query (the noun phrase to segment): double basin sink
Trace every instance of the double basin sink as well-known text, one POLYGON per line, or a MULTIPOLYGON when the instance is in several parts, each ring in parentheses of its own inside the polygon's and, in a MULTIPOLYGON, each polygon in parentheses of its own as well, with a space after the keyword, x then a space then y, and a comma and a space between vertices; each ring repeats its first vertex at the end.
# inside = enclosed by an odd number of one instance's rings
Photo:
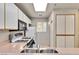
POLYGON ((40 49, 28 48, 30 49, 25 49, 20 52, 23 53, 58 53, 58 51, 54 49, 47 49, 49 48, 44 49, 40 49))

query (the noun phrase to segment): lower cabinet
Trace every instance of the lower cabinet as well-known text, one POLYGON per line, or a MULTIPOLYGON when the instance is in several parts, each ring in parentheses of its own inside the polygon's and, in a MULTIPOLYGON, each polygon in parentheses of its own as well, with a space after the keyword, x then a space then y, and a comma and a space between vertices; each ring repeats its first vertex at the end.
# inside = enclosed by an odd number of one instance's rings
POLYGON ((57 44, 57 48, 74 48, 74 36, 57 36, 57 40, 55 41, 57 41, 56 46, 57 44))
POLYGON ((74 36, 66 36, 66 48, 74 48, 74 36))
POLYGON ((65 36, 57 36, 57 48, 65 48, 65 36))

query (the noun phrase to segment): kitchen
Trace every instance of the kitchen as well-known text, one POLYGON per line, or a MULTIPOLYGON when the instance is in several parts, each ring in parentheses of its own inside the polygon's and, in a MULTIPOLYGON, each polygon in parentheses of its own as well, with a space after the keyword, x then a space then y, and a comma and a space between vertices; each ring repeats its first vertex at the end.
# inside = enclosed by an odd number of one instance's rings
POLYGON ((46 11, 42 12, 43 11, 36 12, 34 8, 35 8, 33 4, 34 3, 0 3, 0 54, 25 54, 23 55, 30 53, 35 54, 33 53, 38 54, 36 53, 41 54, 41 53, 44 54, 79 54, 79 25, 78 27, 79 19, 78 21, 79 17, 79 5, 78 3, 68 4, 64 4, 60 3, 62 4, 49 3, 47 4, 46 11), (70 51, 72 52, 69 52, 70 51))

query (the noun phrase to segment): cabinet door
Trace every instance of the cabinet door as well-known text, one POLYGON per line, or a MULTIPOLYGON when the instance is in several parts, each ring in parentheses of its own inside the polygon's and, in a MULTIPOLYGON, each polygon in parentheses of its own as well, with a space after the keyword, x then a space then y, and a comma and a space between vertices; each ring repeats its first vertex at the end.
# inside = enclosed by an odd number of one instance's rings
POLYGON ((19 20, 23 21, 24 22, 25 22, 24 15, 24 14, 19 8, 19 20))
POLYGON ((74 36, 66 36, 66 48, 74 48, 74 36))
POLYGON ((31 24, 31 20, 29 19, 28 23, 31 24))
POLYGON ((26 24, 27 22, 28 19, 26 19, 26 16, 23 12, 23 20, 26 24))
POLYGON ((65 16, 63 15, 57 15, 57 34, 65 34, 65 16))
POLYGON ((0 29, 4 29, 4 3, 0 3, 0 29))
POLYGON ((65 48, 65 36, 57 36, 57 48, 65 48))
POLYGON ((15 29, 18 29, 18 9, 15 4, 11 3, 7 3, 9 4, 6 4, 6 29, 13 29, 11 30, 15 29))
POLYGON ((66 34, 74 34, 74 15, 66 15, 66 34))
POLYGON ((22 12, 18 7, 18 9, 19 13, 18 11, 19 16, 19 20, 22 20, 23 17, 22 12))

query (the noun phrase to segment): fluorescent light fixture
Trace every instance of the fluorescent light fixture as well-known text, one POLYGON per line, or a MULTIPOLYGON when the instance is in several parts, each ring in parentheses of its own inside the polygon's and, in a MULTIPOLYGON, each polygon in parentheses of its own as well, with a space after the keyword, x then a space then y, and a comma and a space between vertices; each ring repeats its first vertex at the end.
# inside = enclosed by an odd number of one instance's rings
POLYGON ((47 3, 47 1, 45 0, 35 0, 33 4, 34 4, 35 11, 46 11, 47 3))
POLYGON ((46 11, 46 6, 48 5, 44 4, 39 4, 35 3, 34 5, 35 11, 46 11))

